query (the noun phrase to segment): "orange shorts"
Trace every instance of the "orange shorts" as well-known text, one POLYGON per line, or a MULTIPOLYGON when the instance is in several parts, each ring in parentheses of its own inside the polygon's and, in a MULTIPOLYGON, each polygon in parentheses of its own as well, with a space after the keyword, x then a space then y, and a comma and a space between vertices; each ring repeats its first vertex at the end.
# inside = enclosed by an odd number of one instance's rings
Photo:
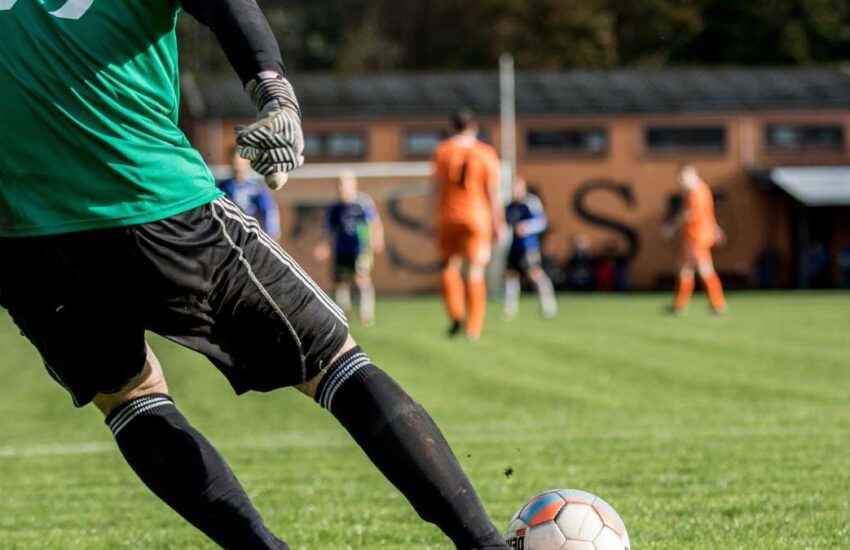
POLYGON ((713 261, 711 249, 711 246, 697 241, 686 239, 683 243, 680 262, 683 264, 691 264, 698 265, 704 263, 713 261))
POLYGON ((444 223, 440 226, 438 239, 441 258, 445 261, 454 256, 460 256, 471 263, 482 264, 489 262, 491 253, 491 233, 489 229, 478 225, 455 223, 444 223))

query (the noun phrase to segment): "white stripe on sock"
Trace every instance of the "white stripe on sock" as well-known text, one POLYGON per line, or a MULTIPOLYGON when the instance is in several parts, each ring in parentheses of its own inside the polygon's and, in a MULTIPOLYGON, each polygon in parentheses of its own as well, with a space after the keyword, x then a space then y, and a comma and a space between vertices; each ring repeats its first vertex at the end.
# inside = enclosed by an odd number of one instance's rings
POLYGON ((167 399, 162 401, 154 401, 137 410, 128 418, 118 425, 112 430, 115 437, 134 419, 138 416, 150 410, 160 407, 170 405, 173 403, 167 399))

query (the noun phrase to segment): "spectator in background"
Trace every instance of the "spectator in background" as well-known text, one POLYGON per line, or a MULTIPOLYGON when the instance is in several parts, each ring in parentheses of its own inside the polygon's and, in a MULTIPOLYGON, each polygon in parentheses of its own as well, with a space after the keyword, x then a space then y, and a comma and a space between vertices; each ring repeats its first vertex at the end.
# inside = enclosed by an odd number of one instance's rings
POLYGON ((593 261, 590 238, 583 234, 577 234, 573 240, 573 248, 564 269, 566 285, 569 290, 589 291, 595 288, 593 261))
POLYGON ((250 166, 250 162, 239 155, 234 147, 231 151, 231 161, 232 177, 218 183, 218 187, 226 194, 228 198, 240 207, 247 215, 257 219, 262 229, 273 239, 277 240, 281 237, 280 217, 277 205, 268 187, 262 179, 254 174, 250 166))
POLYGON ((347 313, 352 309, 351 284, 354 283, 359 293, 359 314, 361 323, 365 326, 374 324, 375 306, 375 292, 371 277, 374 253, 381 253, 384 248, 384 233, 382 223, 372 200, 367 194, 358 192, 358 184, 355 174, 351 172, 345 172, 340 175, 338 188, 339 200, 329 206, 326 216, 327 239, 316 248, 315 255, 320 261, 330 258, 333 249, 335 296, 335 301, 347 313))
POLYGON ((514 182, 512 188, 512 201, 507 205, 505 214, 506 222, 512 233, 512 239, 505 276, 505 291, 504 314, 507 319, 514 319, 518 313, 521 288, 521 277, 524 276, 534 284, 539 298, 541 314, 546 318, 553 318, 557 313, 557 303, 554 292, 552 282, 543 269, 542 262, 541 236, 547 227, 547 219, 540 199, 529 191, 525 180, 518 177, 514 182))

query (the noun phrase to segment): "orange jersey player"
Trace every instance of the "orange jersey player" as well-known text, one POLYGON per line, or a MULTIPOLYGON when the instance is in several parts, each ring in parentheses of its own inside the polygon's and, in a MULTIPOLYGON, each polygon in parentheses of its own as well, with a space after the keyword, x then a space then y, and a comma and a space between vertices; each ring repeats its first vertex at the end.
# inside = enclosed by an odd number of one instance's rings
POLYGON ((726 305, 721 282, 714 268, 711 248, 724 239, 724 235, 716 220, 712 192, 693 166, 687 165, 680 169, 678 177, 685 194, 682 212, 676 223, 681 230, 682 246, 680 251, 678 283, 673 306, 673 312, 682 312, 687 305, 694 290, 694 275, 696 270, 704 282, 712 308, 715 313, 725 312, 726 305))
POLYGON ((500 169, 497 154, 493 148, 477 139, 478 124, 471 112, 463 110, 453 115, 451 121, 455 135, 440 144, 434 152, 434 177, 436 185, 438 205, 438 241, 443 267, 441 280, 443 295, 451 322, 450 335, 456 335, 465 324, 467 337, 472 340, 479 339, 483 328, 486 306, 485 270, 490 258, 493 239, 502 239, 505 231, 504 212, 499 196, 500 169), (469 265, 466 281, 461 277, 464 261, 469 265))

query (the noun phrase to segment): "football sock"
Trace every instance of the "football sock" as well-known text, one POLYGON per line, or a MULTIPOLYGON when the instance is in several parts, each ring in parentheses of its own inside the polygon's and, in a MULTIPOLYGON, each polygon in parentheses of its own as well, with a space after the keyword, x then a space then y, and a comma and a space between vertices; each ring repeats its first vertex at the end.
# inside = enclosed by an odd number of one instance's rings
POLYGON ((351 293, 349 284, 338 284, 335 289, 335 301, 340 308, 346 313, 350 312, 352 308, 351 293))
POLYGON ((484 549, 507 549, 503 539, 488 517, 474 489, 439 429, 425 410, 408 395, 392 378, 372 364, 368 356, 358 347, 343 354, 329 367, 316 392, 315 400, 332 413, 390 482, 403 493, 421 518, 438 526, 461 550, 484 549))
POLYGON ((693 275, 687 276, 680 276, 679 279, 673 307, 674 307, 674 310, 683 310, 688 304, 693 293, 695 281, 693 275))
POLYGON ((519 277, 509 276, 505 280, 505 290, 504 313, 507 318, 512 318, 516 316, 518 312, 518 304, 521 290, 519 277))
POLYGON ((468 314, 466 326, 467 335, 471 338, 478 339, 482 332, 485 318, 487 297, 486 282, 484 278, 473 277, 468 280, 467 285, 467 305, 468 314))
POLYGON ((374 286, 371 284, 358 286, 360 297, 359 309, 360 319, 363 324, 370 324, 374 322, 375 306, 375 295, 374 286))
POLYGON ((721 312, 725 310, 726 306, 724 294, 721 281, 716 272, 711 273, 703 278, 712 308, 717 312, 721 312))
POLYGON ((557 300, 556 300, 552 283, 548 276, 544 275, 537 277, 534 281, 540 302, 542 315, 547 318, 554 317, 557 313, 557 300))
POLYGON ((463 278, 459 270, 453 269, 443 269, 441 276, 441 283, 443 296, 449 317, 452 321, 461 322, 465 316, 465 291, 463 278))
POLYGON ((106 420, 126 461, 150 490, 188 521, 225 549, 288 550, 289 546, 274 536, 265 526, 259 514, 225 461, 207 440, 193 428, 178 410, 169 396, 162 394, 151 394, 125 403, 109 414, 106 420))

